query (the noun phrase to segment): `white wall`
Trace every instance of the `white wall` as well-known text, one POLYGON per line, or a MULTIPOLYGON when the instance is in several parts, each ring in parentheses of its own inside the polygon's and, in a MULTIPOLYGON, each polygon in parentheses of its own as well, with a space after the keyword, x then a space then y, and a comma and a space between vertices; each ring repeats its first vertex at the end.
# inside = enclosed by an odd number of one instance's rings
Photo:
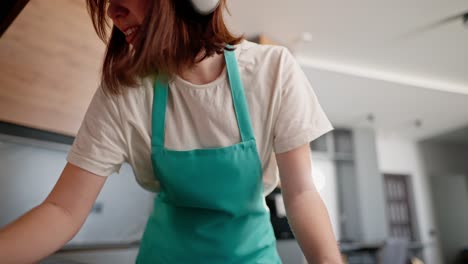
POLYGON ((464 174, 468 172, 468 146, 466 145, 453 143, 441 142, 433 140, 421 142, 420 146, 423 154, 423 159, 428 175, 433 176, 464 174))
POLYGON ((453 263, 459 251, 468 245, 468 230, 467 226, 468 220, 468 188, 466 177, 466 175, 444 175, 446 176, 431 177, 431 180, 434 187, 432 190, 434 197, 434 204, 436 211, 436 215, 439 228, 439 235, 443 252, 445 263, 453 263))
POLYGON ((377 154, 379 166, 382 173, 386 173, 405 174, 410 175, 414 193, 414 200, 417 218, 419 233, 421 242, 425 245, 424 257, 427 264, 441 264, 442 262, 438 239, 430 235, 431 230, 436 230, 429 182, 422 163, 422 158, 419 152, 417 143, 411 140, 395 135, 390 135, 382 133, 377 133, 376 142, 377 140, 377 154))
POLYGON ((467 188, 468 162, 468 145, 432 140, 430 141, 425 141, 420 144, 423 159, 427 174, 432 183, 432 189, 435 213, 436 218, 438 225, 439 238, 441 242, 441 246, 446 263, 452 263, 459 251, 468 245, 468 231, 467 227, 468 219, 468 192, 467 188))

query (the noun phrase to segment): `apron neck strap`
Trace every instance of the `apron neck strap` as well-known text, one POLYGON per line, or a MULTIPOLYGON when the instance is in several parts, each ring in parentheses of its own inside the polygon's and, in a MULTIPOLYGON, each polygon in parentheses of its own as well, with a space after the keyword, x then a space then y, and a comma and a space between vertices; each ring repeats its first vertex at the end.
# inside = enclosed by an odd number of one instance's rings
POLYGON ((225 58, 228 75, 233 103, 234 108, 236 115, 241 138, 243 142, 255 139, 252 127, 247 103, 241 78, 237 62, 234 51, 225 51, 225 58))
MULTIPOLYGON (((255 139, 252 127, 247 103, 244 92, 243 84, 241 79, 235 54, 233 51, 225 51, 224 55, 227 69, 233 104, 242 141, 243 142, 255 139)), ((152 146, 164 147, 165 126, 166 108, 167 104, 168 88, 167 82, 162 82, 158 77, 154 86, 152 121, 152 146)))
POLYGON ((164 147, 165 125, 166 110, 168 87, 168 82, 162 82, 160 78, 157 78, 154 87, 153 103, 152 118, 152 136, 151 138, 153 146, 164 147))

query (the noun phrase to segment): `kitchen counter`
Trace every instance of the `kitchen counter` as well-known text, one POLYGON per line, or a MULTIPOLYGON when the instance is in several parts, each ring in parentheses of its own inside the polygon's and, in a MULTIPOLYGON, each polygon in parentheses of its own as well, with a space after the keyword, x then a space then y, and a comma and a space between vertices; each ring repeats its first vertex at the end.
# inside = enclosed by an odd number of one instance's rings
POLYGON ((136 258, 138 253, 138 247, 130 247, 132 248, 110 249, 86 250, 71 250, 58 252, 46 259, 38 264, 124 264, 135 263, 136 258))
POLYGON ((79 262, 72 260, 62 258, 53 256, 52 256, 38 263, 41 264, 85 264, 85 262, 79 262))

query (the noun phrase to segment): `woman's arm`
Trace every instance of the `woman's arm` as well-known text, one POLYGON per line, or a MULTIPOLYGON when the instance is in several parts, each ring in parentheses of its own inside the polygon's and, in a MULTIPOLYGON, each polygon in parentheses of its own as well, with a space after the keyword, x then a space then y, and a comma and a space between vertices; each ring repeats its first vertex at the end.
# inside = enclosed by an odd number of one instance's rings
POLYGON ((311 166, 309 145, 308 144, 290 151, 276 155, 281 181, 281 187, 288 219, 292 229, 307 260, 311 264, 337 264, 342 262, 327 210, 318 192, 315 187, 311 174, 311 166))
POLYGON ((2 263, 32 263, 44 258, 59 249, 72 238, 78 231, 87 217, 107 177, 103 177, 93 174, 73 165, 68 163, 65 167, 57 183, 45 201, 8 225, 0 229, 0 259, 2 263))

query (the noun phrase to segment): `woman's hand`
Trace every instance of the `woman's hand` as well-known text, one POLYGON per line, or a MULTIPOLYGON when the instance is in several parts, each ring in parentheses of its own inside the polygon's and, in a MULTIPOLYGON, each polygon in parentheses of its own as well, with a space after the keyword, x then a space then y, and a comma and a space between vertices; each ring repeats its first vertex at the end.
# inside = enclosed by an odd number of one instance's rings
POLYGON ((280 174, 282 194, 289 222, 296 238, 307 260, 311 264, 338 264, 342 263, 336 240, 334 236, 329 216, 326 208, 318 192, 315 187, 311 173, 311 165, 309 145, 308 144, 290 151, 276 155, 277 162, 280 174))

